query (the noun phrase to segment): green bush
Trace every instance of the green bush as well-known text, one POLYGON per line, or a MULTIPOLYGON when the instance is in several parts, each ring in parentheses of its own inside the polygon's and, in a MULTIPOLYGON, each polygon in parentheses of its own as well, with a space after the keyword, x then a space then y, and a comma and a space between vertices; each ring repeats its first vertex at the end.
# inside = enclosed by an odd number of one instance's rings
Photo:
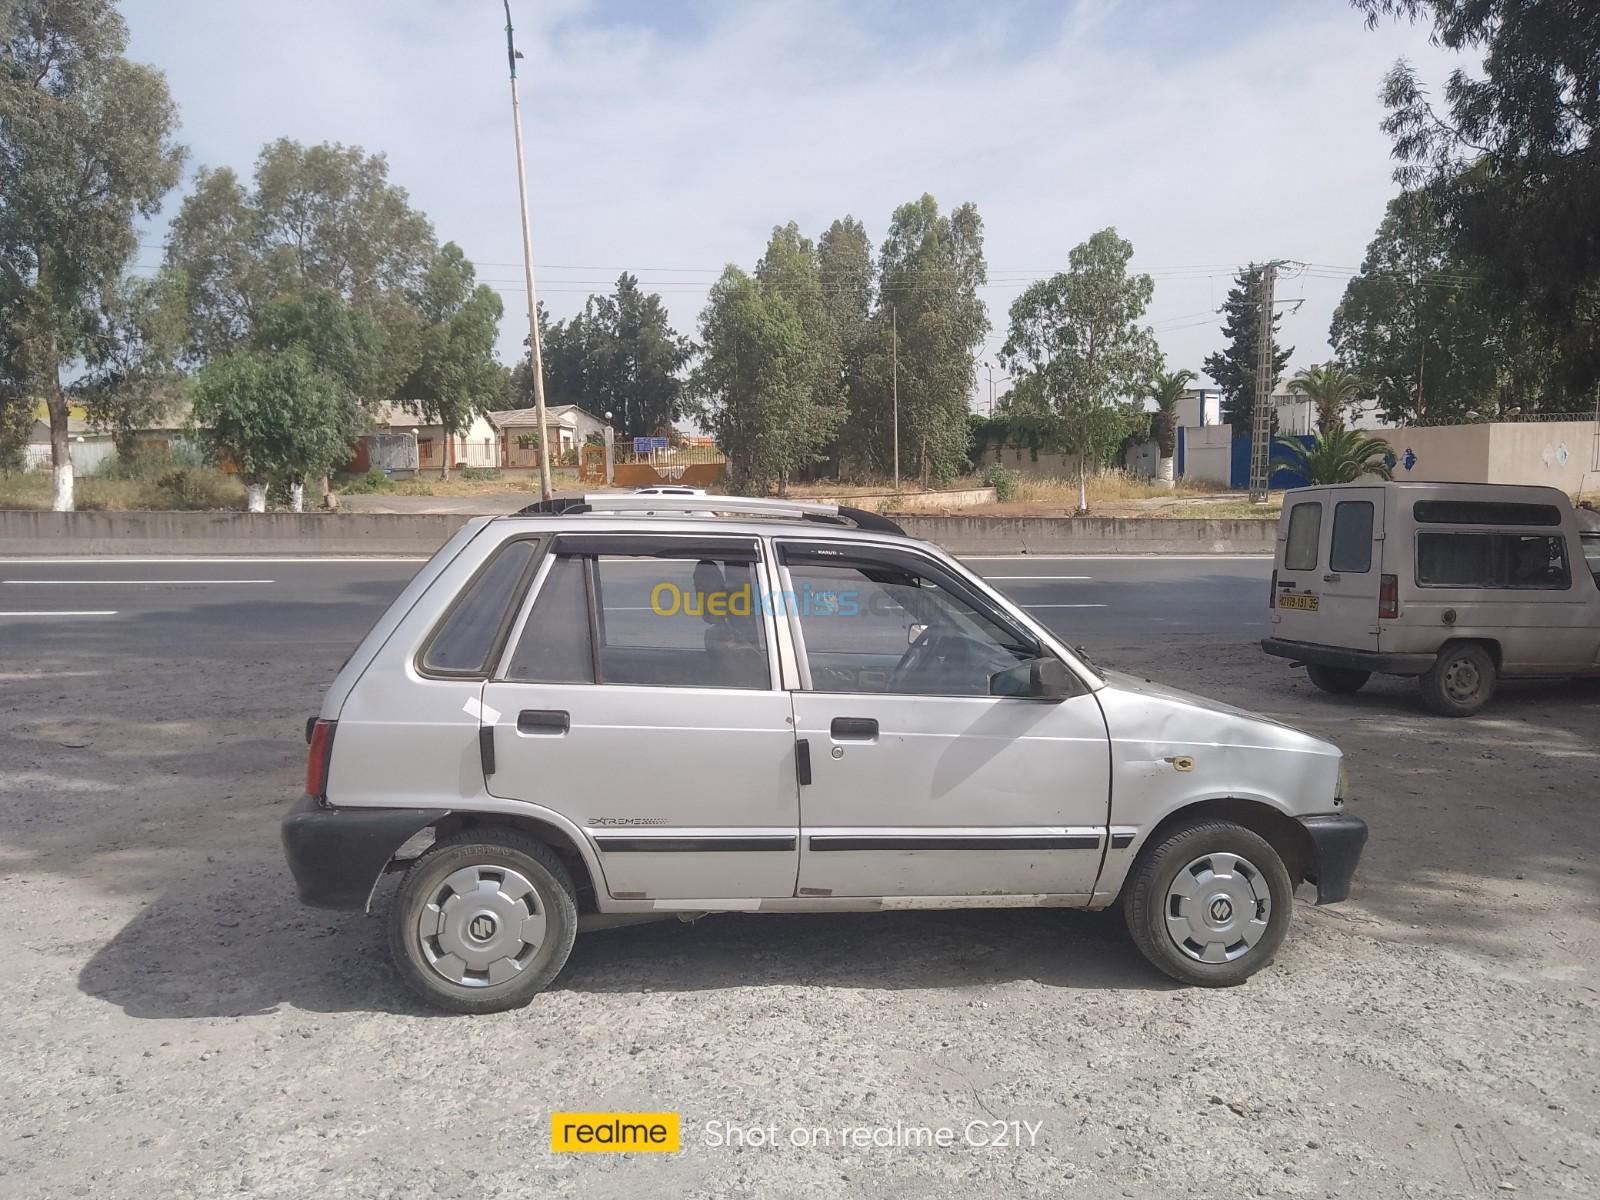
POLYGON ((213 468, 201 467, 180 467, 164 473, 146 486, 141 497, 141 507, 156 510, 205 510, 237 507, 238 483, 213 468))
POLYGON ((373 467, 363 474, 339 476, 334 482, 334 490, 340 494, 353 495, 393 491, 396 484, 381 468, 373 467))
POLYGON ((1009 502, 1015 498, 1020 477, 1018 473, 995 462, 986 469, 982 477, 984 485, 995 488, 998 502, 1009 502))
POLYGON ((464 466, 458 470, 458 475, 461 480, 468 482, 485 482, 500 480, 500 471, 495 468, 483 468, 464 466))

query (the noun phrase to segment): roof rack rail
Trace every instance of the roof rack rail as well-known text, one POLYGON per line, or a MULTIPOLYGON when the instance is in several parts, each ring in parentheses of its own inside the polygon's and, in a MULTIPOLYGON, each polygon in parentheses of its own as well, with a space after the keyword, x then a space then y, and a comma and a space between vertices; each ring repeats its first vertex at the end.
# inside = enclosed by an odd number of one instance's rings
POLYGON ((642 515, 699 516, 733 515, 791 519, 853 526, 863 530, 904 535, 902 527, 885 516, 862 509, 817 502, 757 497, 665 495, 641 495, 630 493, 590 493, 581 498, 557 498, 541 501, 518 510, 516 515, 575 515, 583 513, 633 513, 642 515))

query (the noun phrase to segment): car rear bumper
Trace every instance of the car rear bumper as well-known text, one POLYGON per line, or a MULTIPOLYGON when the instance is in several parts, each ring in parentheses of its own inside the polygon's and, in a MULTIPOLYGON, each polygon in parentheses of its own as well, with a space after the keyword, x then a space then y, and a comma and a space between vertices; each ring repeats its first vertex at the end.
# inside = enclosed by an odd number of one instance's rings
POLYGON ((1317 905, 1336 903, 1348 897, 1352 880, 1368 836, 1368 828, 1365 820, 1345 814, 1334 814, 1307 817, 1300 819, 1313 845, 1314 860, 1309 872, 1317 884, 1317 905))
POLYGON ((1266 637, 1261 644, 1265 653, 1303 663, 1402 676, 1418 676, 1433 668, 1437 655, 1422 653, 1385 653, 1266 637))
POLYGON ((313 907, 350 910, 365 910, 376 882, 397 850, 413 835, 447 815, 449 810, 385 808, 337 808, 307 794, 290 809, 281 826, 286 857, 302 902, 313 907))

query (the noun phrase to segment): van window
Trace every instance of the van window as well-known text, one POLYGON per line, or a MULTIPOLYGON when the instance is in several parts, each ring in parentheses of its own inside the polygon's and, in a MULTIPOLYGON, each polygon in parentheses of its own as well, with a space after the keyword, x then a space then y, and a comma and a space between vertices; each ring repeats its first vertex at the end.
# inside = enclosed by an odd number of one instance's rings
POLYGON ((1371 501, 1340 501, 1335 507, 1329 567, 1332 572, 1366 573, 1371 570, 1373 540, 1374 506, 1371 501))
POLYGON ((1422 531, 1417 534, 1417 584, 1424 587, 1461 587, 1565 590, 1570 587, 1571 579, 1564 538, 1560 536, 1422 531))
POLYGON ((1560 510, 1552 505, 1512 502, 1438 501, 1417 501, 1413 507, 1413 516, 1417 523, 1467 525, 1511 525, 1559 527, 1562 519, 1560 510))
POLYGON ((1303 502, 1294 505, 1291 510, 1284 560, 1284 569, 1296 571, 1314 570, 1317 566, 1322 508, 1321 502, 1303 502))
POLYGON ((511 620, 514 606, 524 591, 538 542, 523 538, 505 544, 469 584, 432 635, 420 661, 424 673, 470 677, 484 674, 491 652, 511 620))

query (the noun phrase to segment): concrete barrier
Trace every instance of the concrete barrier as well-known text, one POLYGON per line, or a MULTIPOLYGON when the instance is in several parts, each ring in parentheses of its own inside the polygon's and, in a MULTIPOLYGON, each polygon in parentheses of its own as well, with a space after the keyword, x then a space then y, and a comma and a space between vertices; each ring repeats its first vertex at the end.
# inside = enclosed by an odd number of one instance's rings
MULTIPOLYGON (((0 557, 302 555, 429 555, 471 516, 451 514, 373 514, 193 512, 88 512, 68 513, 0 510, 0 557)), ((1276 526, 1273 521, 1097 518, 893 515, 909 535, 935 542, 955 554, 1010 553, 1156 554, 1272 553, 1276 526)))
POLYGON ((1275 543, 1276 521, 1160 518, 1061 517, 919 516, 892 514, 909 535, 937 543, 953 554, 1014 553, 1055 554, 1272 554, 1275 543))

